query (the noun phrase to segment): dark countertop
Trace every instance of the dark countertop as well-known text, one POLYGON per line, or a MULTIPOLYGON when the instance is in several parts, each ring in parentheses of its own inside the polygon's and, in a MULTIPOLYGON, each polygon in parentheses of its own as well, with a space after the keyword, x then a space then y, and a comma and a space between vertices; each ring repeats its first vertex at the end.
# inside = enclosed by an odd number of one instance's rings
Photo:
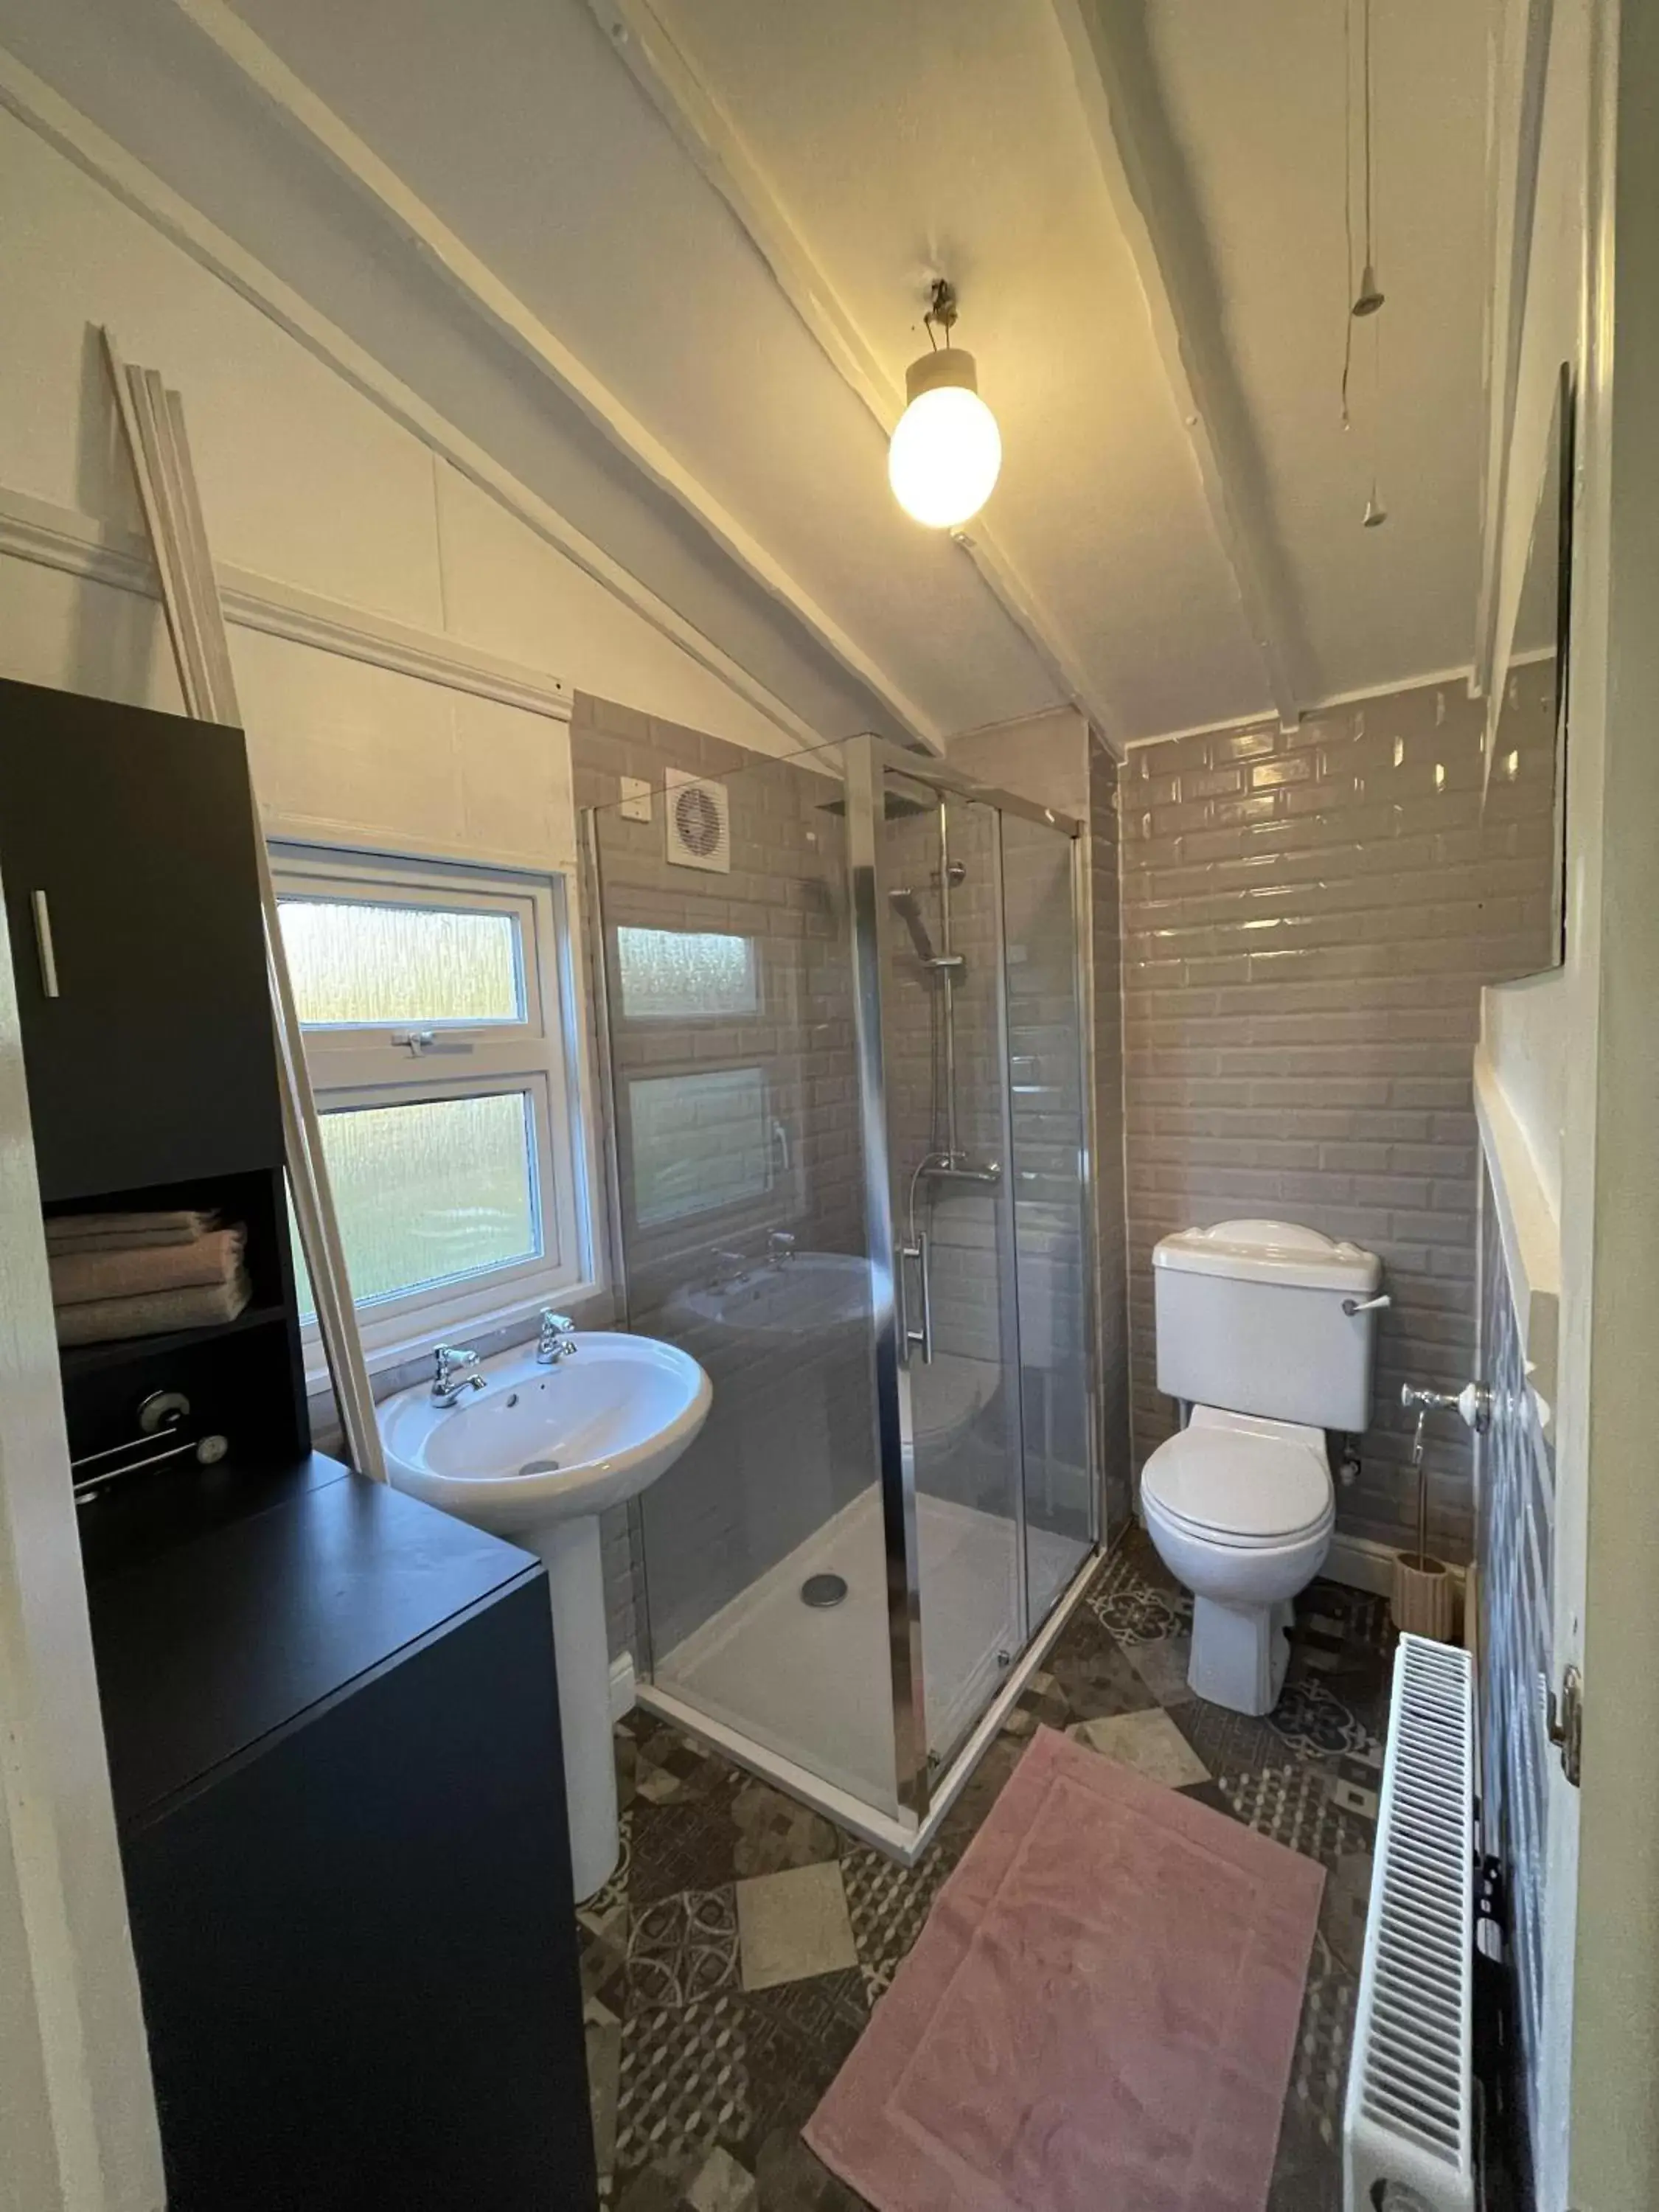
POLYGON ((82 1509, 82 1543, 104 1723, 118 1820, 124 1829, 141 1821, 173 1796, 483 1601, 542 1572, 534 1557, 316 1454, 286 1468, 215 1468, 113 1493, 82 1509))

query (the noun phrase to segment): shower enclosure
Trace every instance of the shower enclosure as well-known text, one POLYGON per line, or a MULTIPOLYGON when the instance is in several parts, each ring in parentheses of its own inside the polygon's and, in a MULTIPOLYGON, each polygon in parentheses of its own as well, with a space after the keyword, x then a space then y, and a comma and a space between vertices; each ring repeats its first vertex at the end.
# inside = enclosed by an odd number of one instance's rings
POLYGON ((714 1408, 701 1437, 636 1506, 633 1532, 645 1704, 711 1739, 891 1851, 918 1850, 1063 1616, 1105 1531, 1100 1522, 1083 861, 1078 824, 870 738, 791 759, 758 761, 711 787, 672 778, 641 820, 610 806, 585 815, 598 965, 614 1243, 628 1326, 692 1351, 714 1380, 714 1408))

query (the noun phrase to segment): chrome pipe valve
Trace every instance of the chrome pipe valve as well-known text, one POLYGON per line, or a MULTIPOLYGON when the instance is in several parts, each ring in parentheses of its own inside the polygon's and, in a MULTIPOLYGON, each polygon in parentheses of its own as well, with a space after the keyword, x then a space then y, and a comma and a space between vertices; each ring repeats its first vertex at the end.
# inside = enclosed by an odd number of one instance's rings
POLYGON ((1484 1434, 1491 1424, 1492 1391, 1483 1382, 1472 1381, 1456 1393, 1445 1393, 1408 1384, 1401 1385, 1401 1403, 1406 1410, 1417 1410, 1420 1420, 1430 1412, 1455 1409, 1471 1430, 1484 1434))

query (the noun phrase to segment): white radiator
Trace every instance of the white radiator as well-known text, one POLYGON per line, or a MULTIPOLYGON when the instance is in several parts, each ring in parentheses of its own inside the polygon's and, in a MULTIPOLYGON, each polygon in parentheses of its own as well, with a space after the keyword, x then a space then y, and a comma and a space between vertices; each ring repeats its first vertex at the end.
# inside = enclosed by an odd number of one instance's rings
POLYGON ((1426 1638, 1405 1634, 1397 1652, 1374 1874, 1345 2112, 1345 2212, 1473 2212, 1476 2199, 1471 2137, 1471 1990, 1474 1934, 1474 1683, 1469 1654, 1426 1638))

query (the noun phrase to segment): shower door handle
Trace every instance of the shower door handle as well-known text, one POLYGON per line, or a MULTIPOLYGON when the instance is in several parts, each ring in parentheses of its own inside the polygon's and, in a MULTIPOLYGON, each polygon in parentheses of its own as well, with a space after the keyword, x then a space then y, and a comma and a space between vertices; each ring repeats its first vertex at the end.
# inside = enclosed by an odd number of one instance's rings
POLYGON ((901 1246, 901 1265, 907 1261, 915 1262, 921 1327, 915 1329, 908 1323, 909 1304, 908 1293, 902 1297, 903 1334, 907 1356, 911 1346, 921 1346, 923 1364, 931 1364, 933 1357, 929 1241, 926 1232, 918 1232, 915 1243, 901 1246))

